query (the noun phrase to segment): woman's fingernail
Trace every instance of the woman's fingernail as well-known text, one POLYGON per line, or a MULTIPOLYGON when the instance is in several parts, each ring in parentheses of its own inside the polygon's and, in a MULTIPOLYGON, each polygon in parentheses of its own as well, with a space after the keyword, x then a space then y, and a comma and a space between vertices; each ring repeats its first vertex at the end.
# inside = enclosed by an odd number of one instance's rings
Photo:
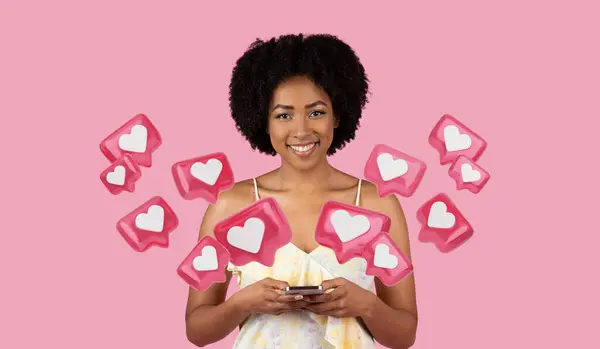
POLYGON ((295 298, 295 300, 299 300, 303 299, 303 296, 301 295, 297 295, 293 298, 295 298))

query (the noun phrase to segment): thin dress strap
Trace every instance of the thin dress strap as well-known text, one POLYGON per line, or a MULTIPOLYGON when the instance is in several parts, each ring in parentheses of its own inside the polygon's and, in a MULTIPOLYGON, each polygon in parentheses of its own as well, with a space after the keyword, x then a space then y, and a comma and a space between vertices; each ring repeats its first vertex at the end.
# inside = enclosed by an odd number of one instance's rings
POLYGON ((361 188, 362 179, 359 179, 358 183, 358 187, 357 192, 355 206, 359 206, 359 204, 361 188))
POLYGON ((257 201, 259 200, 258 188, 256 178, 253 178, 254 188, 256 202, 257 201))

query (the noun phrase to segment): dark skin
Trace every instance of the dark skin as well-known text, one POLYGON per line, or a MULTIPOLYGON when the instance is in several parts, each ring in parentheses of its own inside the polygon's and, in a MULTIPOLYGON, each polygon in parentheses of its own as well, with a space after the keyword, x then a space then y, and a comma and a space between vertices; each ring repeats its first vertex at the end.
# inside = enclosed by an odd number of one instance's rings
MULTIPOLYGON (((325 202, 331 200, 354 204, 357 188, 357 179, 332 167, 327 160, 326 152, 332 140, 337 123, 328 95, 309 80, 298 76, 282 83, 274 92, 270 107, 268 135, 274 148, 282 159, 280 167, 257 178, 261 198, 274 197, 284 212, 293 232, 292 243, 308 253, 319 247, 313 236, 321 208, 325 202), (306 145, 316 143, 309 156, 298 156, 289 145, 306 145)), ((211 285, 207 290, 200 292, 190 288, 186 312, 186 326, 188 339, 200 347, 219 341, 244 322, 253 313, 279 314, 291 311, 308 311, 321 315, 340 317, 355 317, 367 328, 376 341, 389 348, 408 348, 414 344, 418 320, 414 276, 410 275, 394 286, 388 288, 375 278, 375 294, 343 278, 324 281, 322 285, 329 292, 325 295, 306 297, 298 299, 280 293, 289 284, 282 280, 265 279, 244 288, 225 299, 232 275, 228 271, 226 283, 211 285)), ((359 206, 386 214, 391 218, 390 236, 407 257, 411 258, 407 227, 403 211, 395 196, 379 198, 375 184, 363 181, 359 206)), ((217 202, 209 206, 204 216, 200 230, 200 238, 212 234, 214 224, 251 204, 255 200, 252 180, 246 180, 235 184, 233 188, 221 194, 217 202)))

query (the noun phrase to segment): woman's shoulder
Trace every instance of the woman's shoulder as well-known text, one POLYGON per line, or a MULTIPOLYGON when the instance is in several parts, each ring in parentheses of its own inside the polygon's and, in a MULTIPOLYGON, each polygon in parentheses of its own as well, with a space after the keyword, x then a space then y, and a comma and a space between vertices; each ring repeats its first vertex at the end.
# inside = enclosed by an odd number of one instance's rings
POLYGON ((256 201, 255 185, 259 188, 262 181, 268 180, 274 171, 271 171, 258 176, 245 179, 235 182, 233 186, 229 189, 221 192, 215 204, 238 205, 248 205, 256 201))
POLYGON ((376 184, 366 180, 362 178, 361 199, 362 204, 365 208, 381 212, 396 213, 396 215, 401 208, 400 203, 396 195, 392 194, 385 196, 381 197, 376 184))
POLYGON ((214 204, 219 204, 223 203, 227 204, 231 204, 239 202, 249 202, 253 201, 254 196, 253 179, 245 179, 237 182, 230 188, 220 193, 216 203, 214 204))
POLYGON ((375 199, 379 197, 378 194, 377 186, 373 183, 361 177, 357 177, 347 173, 339 171, 341 177, 339 182, 342 187, 349 189, 353 189, 357 190, 360 182, 360 194, 363 199, 375 199))
POLYGON ((232 187, 220 193, 215 203, 209 204, 207 211, 220 218, 229 216, 248 206, 254 202, 253 179, 247 179, 235 183, 232 187))

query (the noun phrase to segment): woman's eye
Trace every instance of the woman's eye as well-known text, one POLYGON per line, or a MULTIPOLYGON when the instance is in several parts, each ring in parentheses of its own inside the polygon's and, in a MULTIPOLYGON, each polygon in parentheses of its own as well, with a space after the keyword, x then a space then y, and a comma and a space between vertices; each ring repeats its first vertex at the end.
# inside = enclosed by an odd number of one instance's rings
POLYGON ((323 111, 313 111, 311 114, 311 116, 319 116, 325 114, 325 112, 323 111))
POLYGON ((289 115, 287 114, 278 114, 276 117, 276 119, 284 119, 289 118, 289 115))

